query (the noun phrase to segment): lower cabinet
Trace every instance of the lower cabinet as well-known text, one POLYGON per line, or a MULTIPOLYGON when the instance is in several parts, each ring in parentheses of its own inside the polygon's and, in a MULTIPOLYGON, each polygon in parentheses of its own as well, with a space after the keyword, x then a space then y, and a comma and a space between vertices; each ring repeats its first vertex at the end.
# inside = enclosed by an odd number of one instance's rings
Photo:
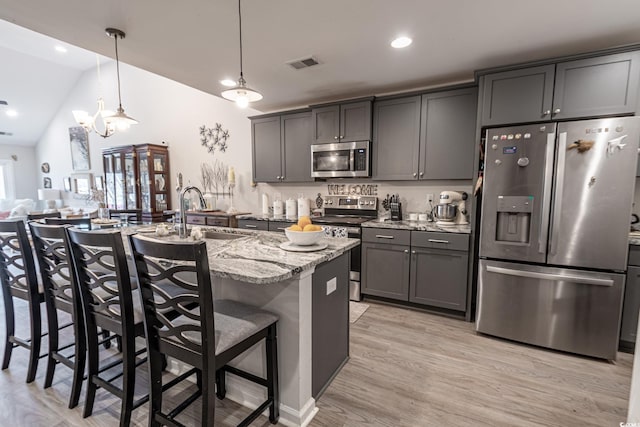
POLYGON ((626 279, 624 299, 622 313, 620 336, 620 350, 633 352, 635 347, 640 307, 640 246, 631 245, 629 248, 629 264, 626 275, 626 279))
POLYGON ((463 312, 466 310, 469 235, 463 234, 375 229, 364 229, 362 248, 362 292, 366 295, 370 295, 463 312))
POLYGON ((268 231, 268 226, 269 222, 265 220, 238 219, 238 228, 257 230, 268 231))
POLYGON ((268 231, 279 232, 284 233, 285 228, 287 228, 293 224, 292 222, 278 221, 269 221, 268 226, 268 231))

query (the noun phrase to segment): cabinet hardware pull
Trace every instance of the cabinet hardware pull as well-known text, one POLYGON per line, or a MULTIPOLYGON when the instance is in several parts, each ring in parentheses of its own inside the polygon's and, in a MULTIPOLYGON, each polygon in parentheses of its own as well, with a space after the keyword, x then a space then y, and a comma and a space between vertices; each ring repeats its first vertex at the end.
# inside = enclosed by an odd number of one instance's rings
POLYGON ((384 235, 377 235, 374 237, 378 238, 387 239, 392 239, 396 238, 394 236, 384 235))
POLYGON ((421 178, 424 174, 424 172, 420 172, 419 175, 421 178))
POLYGON ((257 228, 257 226, 255 225, 246 224, 245 227, 246 228, 257 228))
POLYGON ((285 227, 278 227, 275 229, 284 231, 285 229, 285 227))
POLYGON ((342 139, 345 137, 341 135, 340 134, 339 138, 342 139))
POLYGON ((409 250, 404 250, 404 253, 409 253, 409 250))
POLYGON ((445 240, 437 239, 428 239, 429 242, 436 243, 440 243, 449 244, 449 241, 445 240))
POLYGON ((551 110, 546 110, 543 112, 543 116, 546 116, 551 114, 551 110))
POLYGON ((561 110, 562 109, 558 108, 554 110, 554 114, 557 114, 561 112, 561 110))
POLYGON ((413 250, 410 252, 415 255, 417 253, 415 252, 417 251, 413 250))
POLYGON ((337 140, 338 138, 338 136, 334 136, 334 139, 337 140))
POLYGON ((417 177, 417 173, 413 173, 413 177, 417 177))

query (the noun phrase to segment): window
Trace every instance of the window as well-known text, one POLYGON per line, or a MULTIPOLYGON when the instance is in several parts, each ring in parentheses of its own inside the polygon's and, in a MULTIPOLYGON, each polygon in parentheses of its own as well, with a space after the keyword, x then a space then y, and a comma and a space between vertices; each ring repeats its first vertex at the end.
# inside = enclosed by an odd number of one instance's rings
POLYGON ((0 159, 0 199, 15 199, 15 187, 14 174, 13 161, 8 159, 0 159))

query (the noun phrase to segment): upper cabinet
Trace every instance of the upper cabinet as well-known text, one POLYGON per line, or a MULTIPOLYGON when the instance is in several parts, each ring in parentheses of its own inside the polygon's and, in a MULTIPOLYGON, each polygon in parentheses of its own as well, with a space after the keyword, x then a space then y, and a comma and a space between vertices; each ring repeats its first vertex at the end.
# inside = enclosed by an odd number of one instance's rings
POLYGON ((294 113, 252 119, 252 132, 253 178, 254 182, 302 182, 313 181, 310 168, 311 122, 311 113, 307 111, 294 113))
POLYGON ((517 123, 589 117, 606 115, 634 113, 637 107, 638 86, 640 79, 640 52, 628 52, 577 60, 483 75, 482 86, 482 125, 487 126, 517 123))
POLYGON ((394 99, 383 100, 374 102, 373 162, 373 179, 380 180, 471 179, 473 174, 474 145, 477 104, 477 89, 473 87, 394 99))
POLYGON ((312 135, 313 143, 326 143, 343 142, 367 140, 371 140, 372 106, 372 100, 364 100, 366 101, 348 102, 324 106, 312 107, 312 135))

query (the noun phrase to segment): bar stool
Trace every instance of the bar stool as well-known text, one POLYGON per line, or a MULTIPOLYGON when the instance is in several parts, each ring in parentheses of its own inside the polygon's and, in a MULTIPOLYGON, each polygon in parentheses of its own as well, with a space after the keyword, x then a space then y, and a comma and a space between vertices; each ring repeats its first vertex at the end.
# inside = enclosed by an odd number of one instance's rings
POLYGON ((34 262, 32 249, 27 236, 24 221, 0 221, 0 278, 5 310, 5 322, 6 330, 4 355, 2 365, 3 370, 8 368, 13 348, 20 346, 29 351, 29 358, 26 382, 30 384, 35 378, 41 344, 42 331, 40 305, 44 300, 42 285, 38 280, 36 267, 34 262), (26 339, 15 336, 15 311, 13 301, 13 297, 27 301, 28 305, 30 333, 30 338, 26 339))
POLYGON ((202 396, 201 426, 214 426, 215 404, 214 392, 222 400, 225 396, 225 374, 229 372, 267 388, 267 400, 242 421, 239 426, 247 426, 269 407, 269 422, 276 424, 279 417, 279 400, 277 350, 277 315, 239 302, 224 300, 213 301, 210 271, 205 243, 171 243, 155 241, 139 235, 131 235, 129 239, 135 262, 142 304, 144 309, 151 388, 150 393, 150 426, 166 425, 183 426, 174 418, 198 398, 202 396), (266 380, 226 364, 233 359, 265 338, 266 341, 266 380), (198 390, 169 412, 162 410, 162 391, 195 373, 197 377, 198 390), (195 367, 164 385, 162 379, 162 358, 165 354, 195 367), (182 293, 174 296, 168 295, 159 284, 169 281, 182 288, 182 293), (167 309, 180 315, 172 319, 163 314, 167 309))
POLYGON ((122 215, 127 215, 127 221, 134 221, 141 222, 142 218, 142 209, 109 209, 109 219, 118 219, 122 217, 122 215))
POLYGON ((60 363, 73 370, 73 377, 71 393, 69 401, 69 408, 74 408, 78 404, 84 375, 86 356, 85 328, 81 305, 70 256, 66 234, 64 226, 45 225, 34 222, 29 223, 37 260, 39 265, 44 292, 45 305, 47 310, 49 344, 44 388, 50 388, 55 372, 56 365, 60 363), (74 332, 74 343, 59 347, 59 330, 72 324, 74 332), (59 327, 58 310, 70 314, 73 322, 59 327), (75 350, 71 356, 67 356, 62 352, 73 346, 75 350))
POLYGON ((50 213, 46 213, 28 214, 27 217, 28 221, 37 220, 48 218, 61 218, 61 213, 59 212, 54 212, 50 213))
POLYGON ((132 295, 132 289, 122 237, 119 231, 99 232, 84 231, 72 228, 65 228, 68 238, 71 256, 77 281, 86 328, 87 352, 87 390, 83 416, 86 418, 92 414, 96 392, 99 387, 121 398, 120 426, 129 426, 132 410, 143 404, 149 399, 147 395, 134 402, 135 380, 135 368, 146 360, 136 360, 146 349, 135 351, 135 337, 144 336, 143 314, 139 298, 132 295), (122 338, 122 359, 99 367, 99 355, 98 328, 109 331, 122 338), (122 363, 122 372, 108 379, 99 374, 116 366, 122 363), (112 381, 122 376, 123 380, 122 389, 115 386, 112 381))
POLYGON ((52 225, 69 225, 77 227, 82 229, 91 230, 91 218, 81 217, 83 218, 45 218, 45 224, 52 225))

